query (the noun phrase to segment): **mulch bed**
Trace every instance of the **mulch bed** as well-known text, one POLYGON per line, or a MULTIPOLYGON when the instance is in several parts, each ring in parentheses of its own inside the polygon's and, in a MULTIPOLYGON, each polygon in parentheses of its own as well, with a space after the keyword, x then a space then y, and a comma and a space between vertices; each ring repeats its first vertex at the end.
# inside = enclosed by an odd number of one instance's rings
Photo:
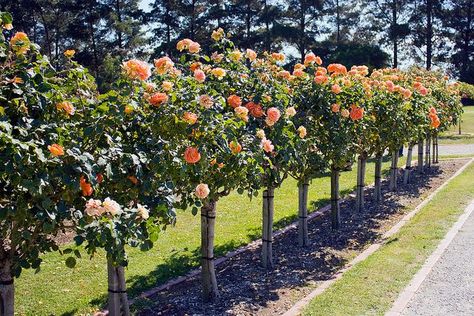
POLYGON ((345 264, 371 244, 380 239, 382 235, 401 219, 404 214, 414 207, 464 165, 468 160, 443 161, 433 166, 423 176, 414 172, 411 184, 403 186, 400 172, 398 193, 388 192, 388 184, 385 180, 383 184, 384 200, 379 207, 372 199, 373 188, 366 190, 366 210, 361 213, 354 213, 354 198, 345 199, 341 204, 341 229, 333 232, 329 214, 314 218, 309 224, 310 246, 303 248, 298 246, 297 229, 290 230, 275 238, 274 245, 275 269, 268 271, 260 267, 260 248, 249 249, 236 255, 217 267, 217 276, 220 293, 219 299, 214 303, 203 303, 201 299, 201 289, 199 277, 194 277, 148 298, 148 307, 139 307, 138 315, 277 315, 286 311, 297 301, 307 294, 321 282, 330 278, 345 264))

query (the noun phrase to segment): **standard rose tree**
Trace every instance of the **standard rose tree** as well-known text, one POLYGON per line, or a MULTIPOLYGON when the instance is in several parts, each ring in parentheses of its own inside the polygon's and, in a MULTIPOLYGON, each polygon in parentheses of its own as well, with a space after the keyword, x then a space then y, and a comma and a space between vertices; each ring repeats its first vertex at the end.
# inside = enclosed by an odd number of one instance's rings
MULTIPOLYGON (((0 305, 2 309, 2 315, 14 315, 14 300, 13 277, 19 277, 23 269, 32 268, 39 271, 41 262, 40 255, 45 252, 58 250, 56 238, 73 216, 69 208, 83 204, 80 186, 81 169, 90 176, 91 156, 84 152, 84 132, 81 128, 81 121, 89 117, 96 96, 94 82, 85 69, 72 62, 69 58, 74 54, 71 50, 66 57, 67 61, 62 71, 56 71, 45 57, 40 54, 36 45, 32 44, 26 34, 21 32, 5 32, 7 37, 0 33, 0 212, 0 227, 1 231, 0 252, 0 305)), ((9 14, 0 13, 0 30, 11 29, 11 18, 9 14)))

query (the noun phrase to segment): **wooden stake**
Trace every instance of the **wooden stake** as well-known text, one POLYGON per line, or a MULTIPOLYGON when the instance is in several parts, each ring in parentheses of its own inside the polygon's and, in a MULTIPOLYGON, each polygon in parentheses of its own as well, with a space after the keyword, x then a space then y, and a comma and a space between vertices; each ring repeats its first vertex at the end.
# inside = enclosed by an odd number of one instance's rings
POLYGON ((0 268, 0 316, 14 316, 14 280, 11 274, 11 260, 7 259, 3 259, 0 263, 3 265, 0 268))
POLYGON ((375 168, 375 186, 374 190, 375 200, 378 203, 380 203, 382 199, 381 181, 382 165, 382 154, 378 154, 376 155, 375 168))
POLYGON ((424 172, 423 153, 423 139, 420 138, 418 142, 418 166, 417 166, 419 174, 424 172))
POLYGON ((364 157, 362 161, 361 181, 360 196, 360 211, 364 211, 365 209, 365 179, 366 171, 367 159, 364 155, 364 157))
POLYGON ((430 153, 431 143, 431 137, 429 136, 428 135, 426 139, 425 152, 425 166, 428 168, 432 167, 431 166, 431 157, 430 153))
POLYGON ((306 246, 309 244, 308 231, 308 213, 307 209, 308 195, 308 190, 309 184, 305 179, 298 185, 299 197, 299 225, 298 223, 299 246, 306 246))
POLYGON ((113 316, 129 316, 130 314, 128 298, 126 292, 125 275, 123 266, 114 266, 111 259, 108 259, 107 263, 108 279, 108 315, 113 316))
POLYGON ((406 169, 405 167, 403 182, 405 185, 409 183, 410 179, 410 176, 412 168, 412 160, 413 148, 413 144, 409 144, 408 149, 406 164, 406 169))
POLYGON ((397 183, 398 171, 397 167, 398 163, 398 151, 396 150, 392 152, 392 158, 390 179, 389 188, 392 191, 396 191, 398 187, 397 183))
POLYGON ((214 260, 214 242, 215 230, 216 208, 216 201, 211 200, 203 205, 201 208, 201 256, 202 254, 201 263, 201 274, 203 293, 203 300, 206 302, 214 301, 219 295, 217 284, 214 260))
POLYGON ((439 163, 439 153, 438 138, 438 134, 436 134, 433 139, 433 146, 434 150, 433 151, 434 163, 439 163))
POLYGON ((332 169, 331 174, 331 208, 332 228, 335 229, 339 229, 340 225, 340 216, 339 193, 339 170, 335 169, 332 169))
POLYGON ((263 209, 262 246, 262 266, 267 269, 273 268, 272 244, 273 242, 273 225, 274 203, 274 188, 268 187, 263 193, 263 209))
POLYGON ((358 157, 357 176, 357 180, 356 201, 356 212, 360 212, 364 210, 364 197, 365 175, 366 163, 366 159, 365 155, 361 155, 358 157))

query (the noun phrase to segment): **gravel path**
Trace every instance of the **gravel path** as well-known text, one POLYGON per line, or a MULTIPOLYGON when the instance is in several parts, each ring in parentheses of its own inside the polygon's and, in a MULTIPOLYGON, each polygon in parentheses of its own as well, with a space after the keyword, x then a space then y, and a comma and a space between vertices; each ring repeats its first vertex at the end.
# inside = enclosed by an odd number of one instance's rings
POLYGON ((411 299, 402 315, 474 315, 474 252, 472 251, 474 247, 474 213, 472 213, 452 241, 444 253, 434 266, 415 294, 411 299))

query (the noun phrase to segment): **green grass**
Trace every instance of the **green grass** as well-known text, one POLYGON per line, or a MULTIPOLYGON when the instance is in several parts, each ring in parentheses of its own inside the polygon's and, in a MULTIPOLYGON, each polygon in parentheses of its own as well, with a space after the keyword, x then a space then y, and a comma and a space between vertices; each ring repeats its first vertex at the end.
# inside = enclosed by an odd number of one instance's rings
POLYGON ((356 265, 326 291, 311 302, 304 311, 303 315, 382 315, 389 310, 399 294, 409 282, 463 211, 465 207, 474 197, 474 165, 472 165, 450 183, 404 227, 376 252, 364 261, 356 265))
POLYGON ((447 131, 440 135, 440 144, 470 144, 474 143, 474 106, 468 106, 464 108, 464 113, 462 117, 461 130, 462 132, 460 136, 458 133, 458 126, 453 126, 447 131))
MULTIPOLYGON (((19 315, 44 315, 77 314, 90 312, 104 306, 107 285, 106 270, 106 263, 103 252, 91 260, 85 256, 79 260, 76 268, 71 270, 65 267, 64 258, 55 252, 43 256, 44 264, 40 273, 36 274, 31 271, 24 271, 16 283, 16 309, 19 315)), ((141 252, 135 249, 129 251, 130 262, 126 273, 129 292, 132 297, 173 277, 184 274, 192 268, 199 265, 200 225, 200 218, 185 211, 179 211, 176 226, 169 228, 160 238, 153 249, 148 252, 141 252)), ((216 255, 221 255, 260 237, 261 231, 261 196, 252 200, 234 193, 218 202, 218 216, 216 224, 216 238, 215 243, 216 255)), ((275 228, 281 228, 296 219, 297 201, 297 189, 295 180, 289 179, 276 191, 275 204, 275 228)), ((330 195, 330 180, 327 176, 313 180, 309 190, 309 199, 314 207, 328 204, 330 195)), ((340 179, 340 187, 343 194, 347 194, 355 189, 356 170, 343 172, 340 179)), ((374 170, 373 161, 367 164, 367 182, 373 182, 374 170)), ((384 170, 389 169, 389 161, 384 161, 384 170)), ((400 166, 404 164, 404 159, 400 159, 400 166)))

